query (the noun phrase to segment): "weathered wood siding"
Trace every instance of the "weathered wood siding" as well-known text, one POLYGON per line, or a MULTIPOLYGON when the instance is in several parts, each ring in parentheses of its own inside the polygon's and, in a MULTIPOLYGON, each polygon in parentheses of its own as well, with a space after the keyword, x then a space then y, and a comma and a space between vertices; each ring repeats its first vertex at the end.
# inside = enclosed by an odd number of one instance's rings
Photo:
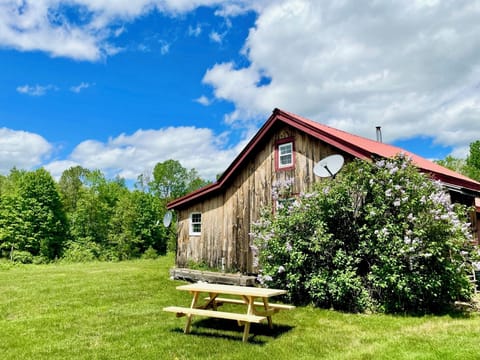
POLYGON ((206 263, 211 267, 221 268, 223 257, 227 271, 239 271, 243 273, 253 272, 249 233, 251 223, 259 219, 261 208, 272 203, 272 182, 294 178, 293 192, 297 194, 308 191, 314 183, 320 180, 313 172, 313 168, 316 162, 327 156, 339 152, 330 146, 308 135, 288 126, 284 125, 273 130, 270 137, 266 139, 255 151, 225 190, 220 194, 187 209, 180 210, 178 216, 179 220, 176 265, 180 267, 187 267, 190 262, 198 263, 202 262, 206 263), (275 171, 275 147, 277 140, 293 137, 295 154, 295 165, 293 170, 275 171), (189 236, 189 217, 192 212, 202 212, 202 231, 200 236, 189 236))

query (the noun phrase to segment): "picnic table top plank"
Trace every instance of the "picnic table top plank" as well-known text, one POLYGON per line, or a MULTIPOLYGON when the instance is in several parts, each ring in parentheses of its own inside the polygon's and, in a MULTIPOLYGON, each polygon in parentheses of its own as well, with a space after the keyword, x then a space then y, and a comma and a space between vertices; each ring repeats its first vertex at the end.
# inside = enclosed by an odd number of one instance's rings
POLYGON ((191 284, 177 286, 177 290, 197 292, 216 293, 244 296, 260 297, 264 298, 269 297, 286 294, 286 290, 252 287, 239 286, 208 283, 195 283, 191 284))

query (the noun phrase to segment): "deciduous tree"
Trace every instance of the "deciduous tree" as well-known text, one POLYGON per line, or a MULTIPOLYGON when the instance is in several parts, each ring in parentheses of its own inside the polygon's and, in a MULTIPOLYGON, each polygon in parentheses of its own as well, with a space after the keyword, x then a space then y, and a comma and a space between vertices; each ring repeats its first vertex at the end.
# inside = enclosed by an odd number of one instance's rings
POLYGON ((154 195, 136 190, 124 194, 119 200, 110 224, 109 245, 118 253, 121 258, 128 258, 137 257, 144 253, 147 249, 152 248, 160 255, 165 255, 167 247, 167 237, 166 230, 163 226, 161 220, 165 211, 164 203, 154 195))
POLYGON ((7 250, 27 251, 33 256, 39 256, 51 260, 61 255, 63 245, 67 238, 68 230, 65 214, 55 182, 47 171, 42 168, 31 172, 20 172, 14 169, 9 176, 8 192, 2 193, 0 207, 0 241, 4 256, 7 250))
POLYGON ((467 170, 467 175, 473 179, 480 181, 480 140, 471 143, 470 146, 470 151, 468 156, 466 160, 467 170))
POLYGON ((209 183, 201 178, 200 177, 195 169, 188 170, 181 165, 177 160, 167 160, 161 163, 157 163, 153 171, 153 180, 149 182, 150 190, 159 197, 168 201, 180 197, 209 183))

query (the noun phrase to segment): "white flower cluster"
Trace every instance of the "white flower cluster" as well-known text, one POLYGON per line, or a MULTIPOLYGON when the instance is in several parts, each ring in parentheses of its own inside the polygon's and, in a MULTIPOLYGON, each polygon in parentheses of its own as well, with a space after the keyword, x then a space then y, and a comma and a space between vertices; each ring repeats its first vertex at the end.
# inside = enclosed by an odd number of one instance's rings
POLYGON ((285 193, 291 192, 292 187, 295 181, 294 178, 287 178, 289 179, 275 181, 272 183, 272 187, 271 192, 273 200, 277 200, 281 198, 285 195, 285 193))

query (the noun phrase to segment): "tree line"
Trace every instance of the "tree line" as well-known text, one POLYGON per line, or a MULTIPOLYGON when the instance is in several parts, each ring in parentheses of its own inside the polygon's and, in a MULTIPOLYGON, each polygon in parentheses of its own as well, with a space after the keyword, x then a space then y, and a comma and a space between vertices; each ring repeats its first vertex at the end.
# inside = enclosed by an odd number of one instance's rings
POLYGON ((469 153, 465 159, 461 158, 457 158, 450 155, 445 158, 445 159, 437 161, 437 163, 452 170, 467 176, 477 181, 480 181, 480 140, 478 140, 471 143, 470 142, 469 153))
POLYGON ((49 172, 42 168, 32 171, 20 170, 13 168, 8 175, 0 175, 0 257, 23 263, 43 263, 58 260, 74 262, 96 260, 121 260, 142 257, 154 257, 164 254, 169 250, 174 250, 176 239, 175 229, 164 226, 162 220, 166 210, 166 204, 171 200, 208 184, 206 180, 202 179, 195 169, 188 170, 175 160, 168 160, 155 165, 151 176, 143 174, 138 177, 133 189, 129 188, 123 178, 108 179, 100 170, 92 170, 78 166, 70 168, 64 171, 59 181, 55 181, 49 172))
MULTIPOLYGON (((133 189, 129 188, 122 178, 108 179, 100 170, 92 170, 78 166, 65 170, 57 183, 49 172, 42 168, 32 171, 21 170, 13 168, 8 175, 0 175, 0 257, 23 263, 40 263, 53 261, 59 259, 66 261, 111 260, 120 260, 146 256, 154 257, 175 249, 176 241, 175 229, 164 227, 162 221, 168 202, 208 184, 195 169, 185 169, 177 160, 169 160, 156 164, 151 174, 140 174, 133 189)), ((470 144, 470 152, 466 159, 458 159, 450 156, 437 162, 442 165, 480 181, 480 139, 470 144)))

